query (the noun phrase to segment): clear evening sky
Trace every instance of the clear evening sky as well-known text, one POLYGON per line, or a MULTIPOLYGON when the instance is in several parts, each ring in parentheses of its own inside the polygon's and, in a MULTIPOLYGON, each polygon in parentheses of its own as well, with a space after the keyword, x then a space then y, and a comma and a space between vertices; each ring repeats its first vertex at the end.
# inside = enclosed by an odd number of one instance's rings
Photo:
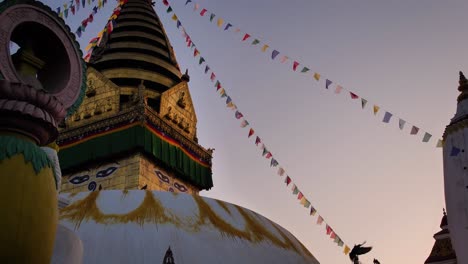
MULTIPOLYGON (((423 263, 431 251, 434 233, 438 231, 444 203, 442 152, 434 147, 455 112, 459 69, 468 72, 467 0, 374 1, 366 0, 349 1, 273 0, 199 0, 200 9, 193 13, 193 4, 185 8, 185 0, 169 2, 205 59, 235 103, 275 157, 312 204, 345 242, 351 246, 365 240, 375 248, 362 258, 363 263, 371 263, 375 256, 382 263, 423 263), (292 71, 291 61, 282 65, 278 59, 284 54, 328 78, 344 87, 369 100, 365 110, 361 109, 360 100, 351 100, 347 92, 337 95, 324 89, 324 82, 317 83, 310 72, 306 74, 292 71), (409 136, 409 124, 401 132, 395 117, 387 124, 382 123, 383 112, 373 115, 371 108, 373 103, 434 135, 429 143, 422 143, 422 135, 409 136), (234 26, 226 32, 209 22, 209 13, 203 17, 199 15, 201 8, 206 8, 234 26), (255 37, 281 52, 276 61, 271 61, 271 47, 266 54, 249 44, 255 37), (252 35, 250 41, 241 42, 244 32, 252 35), (234 34, 234 28, 240 28, 242 33, 234 34)), ((325 227, 316 225, 316 218, 309 215, 276 172, 254 144, 254 137, 247 139, 248 129, 241 129, 231 110, 225 107, 225 98, 221 99, 209 78, 193 55, 161 2, 157 1, 155 6, 175 50, 182 72, 188 67, 191 78, 190 87, 198 118, 198 137, 202 146, 214 148, 213 171, 214 188, 203 195, 238 204, 260 213, 291 231, 324 264, 350 263, 348 259, 325 233, 325 227)), ((82 48, 102 29, 116 3, 109 0, 79 40, 82 48)), ((91 12, 88 6, 66 20, 73 30, 91 12)), ((45 1, 54 8, 66 1, 45 1)))

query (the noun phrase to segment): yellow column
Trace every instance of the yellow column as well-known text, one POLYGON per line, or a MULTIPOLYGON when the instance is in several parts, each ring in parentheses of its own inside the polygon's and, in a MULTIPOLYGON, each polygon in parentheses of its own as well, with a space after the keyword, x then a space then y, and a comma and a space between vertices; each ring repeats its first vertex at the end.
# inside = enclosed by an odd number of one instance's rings
POLYGON ((47 162, 46 154, 35 144, 26 140, 10 136, 5 138, 0 134, 0 187, 0 263, 24 263, 45 264, 50 262, 53 251, 57 221, 58 221, 57 194, 55 181, 52 167, 47 162))

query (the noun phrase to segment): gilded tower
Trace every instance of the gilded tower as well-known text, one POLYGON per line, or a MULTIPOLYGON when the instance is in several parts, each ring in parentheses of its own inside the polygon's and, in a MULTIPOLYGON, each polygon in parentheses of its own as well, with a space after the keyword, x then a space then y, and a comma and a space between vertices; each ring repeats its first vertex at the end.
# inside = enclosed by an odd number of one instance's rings
POLYGON ((99 42, 92 51, 87 70, 88 83, 86 93, 82 104, 76 112, 62 123, 58 143, 60 147, 59 156, 63 175, 61 188, 63 192, 77 192, 100 189, 137 189, 160 190, 175 192, 196 193, 203 189, 208 190, 213 186, 211 172, 211 152, 198 144, 196 129, 197 120, 188 86, 189 76, 181 73, 172 48, 162 24, 154 10, 150 0, 128 0, 118 11, 113 30, 105 30, 99 42))

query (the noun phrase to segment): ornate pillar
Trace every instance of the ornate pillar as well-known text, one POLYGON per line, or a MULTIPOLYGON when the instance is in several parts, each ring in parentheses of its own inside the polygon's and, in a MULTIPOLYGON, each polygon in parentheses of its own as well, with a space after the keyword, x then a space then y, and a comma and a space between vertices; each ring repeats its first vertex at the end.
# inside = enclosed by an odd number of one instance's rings
POLYGON ((47 155, 41 147, 49 145, 48 152, 53 151, 54 142, 58 135, 57 124, 78 107, 85 89, 85 65, 81 58, 82 54, 74 37, 62 20, 48 7, 34 0, 6 0, 0 4, 0 189, 0 208, 2 217, 0 219, 0 263, 50 263, 58 221, 57 192, 59 172, 58 163, 51 154, 47 155), (15 54, 10 54, 10 42, 16 43, 20 48, 15 54))

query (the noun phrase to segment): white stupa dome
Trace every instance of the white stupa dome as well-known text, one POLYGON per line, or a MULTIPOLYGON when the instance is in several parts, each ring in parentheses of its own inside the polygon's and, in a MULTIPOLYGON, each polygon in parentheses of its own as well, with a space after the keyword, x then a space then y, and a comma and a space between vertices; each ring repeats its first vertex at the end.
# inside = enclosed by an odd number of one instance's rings
POLYGON ((319 264, 314 256, 289 232, 266 218, 252 211, 230 203, 203 197, 165 192, 136 190, 132 191, 116 191, 98 191, 64 195, 70 204, 60 210, 61 225, 69 230, 74 231, 83 245, 83 263, 165 263, 171 253, 175 264, 188 263, 227 263, 306 263, 319 264))

